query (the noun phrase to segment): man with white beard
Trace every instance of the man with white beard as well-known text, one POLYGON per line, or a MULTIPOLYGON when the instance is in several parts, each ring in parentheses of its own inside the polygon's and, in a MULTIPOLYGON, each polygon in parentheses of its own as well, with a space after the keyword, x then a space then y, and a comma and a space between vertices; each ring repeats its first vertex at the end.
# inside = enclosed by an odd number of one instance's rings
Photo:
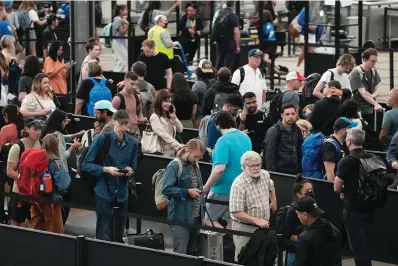
MULTIPOLYGON (((243 172, 234 181, 231 188, 229 205, 232 221, 232 229, 235 230, 252 233, 259 228, 269 228, 270 208, 274 213, 277 209, 276 195, 273 182, 270 178, 269 172, 261 169, 262 164, 260 155, 253 151, 248 151, 243 154, 241 158, 241 165, 243 172)), ((233 239, 235 246, 235 257, 236 261, 241 250, 247 243, 249 241, 249 237, 234 235, 233 239)))

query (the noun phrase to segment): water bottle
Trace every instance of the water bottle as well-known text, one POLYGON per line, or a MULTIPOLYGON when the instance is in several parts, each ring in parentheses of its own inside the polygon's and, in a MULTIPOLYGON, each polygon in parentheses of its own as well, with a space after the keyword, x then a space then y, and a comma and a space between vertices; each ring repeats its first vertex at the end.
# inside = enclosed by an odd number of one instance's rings
POLYGON ((40 186, 40 192, 47 193, 51 193, 52 191, 52 178, 49 172, 45 171, 47 172, 43 172, 42 178, 42 182, 40 186))

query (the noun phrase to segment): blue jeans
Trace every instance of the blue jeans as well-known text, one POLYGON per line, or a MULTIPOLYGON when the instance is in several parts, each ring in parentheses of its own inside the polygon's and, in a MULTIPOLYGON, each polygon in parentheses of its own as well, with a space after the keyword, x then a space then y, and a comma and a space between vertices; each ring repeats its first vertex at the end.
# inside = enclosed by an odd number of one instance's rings
POLYGON ((123 243, 123 238, 125 227, 126 220, 124 216, 116 220, 116 225, 113 224, 113 220, 112 211, 113 207, 119 207, 121 212, 127 212, 127 201, 121 202, 110 202, 96 195, 96 213, 97 217, 96 228, 96 238, 101 240, 118 242, 123 243), (115 236, 113 233, 113 226, 115 226, 115 236))
POLYGON ((296 254, 294 253, 287 252, 286 265, 287 266, 294 266, 295 260, 295 258, 296 254))
MULTIPOLYGON (((194 229, 186 228, 181 226, 171 225, 170 227, 172 232, 173 242, 173 252, 184 254, 192 255, 196 256, 197 255, 198 247, 199 233, 199 229, 194 229)), ((201 224, 200 217, 196 217, 194 223, 197 224, 201 224)))
POLYGON ((371 230, 373 219, 373 213, 366 213, 350 212, 344 209, 343 214, 343 222, 346 228, 350 247, 353 253, 356 266, 372 266, 371 257, 371 251, 370 247, 371 235, 371 230))

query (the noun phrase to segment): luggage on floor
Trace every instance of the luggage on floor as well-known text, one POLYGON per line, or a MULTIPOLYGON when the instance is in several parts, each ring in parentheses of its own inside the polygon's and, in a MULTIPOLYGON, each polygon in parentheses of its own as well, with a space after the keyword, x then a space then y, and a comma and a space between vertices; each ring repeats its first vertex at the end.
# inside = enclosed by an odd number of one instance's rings
POLYGON ((222 234, 215 232, 201 230, 200 232, 198 248, 198 256, 202 256, 209 259, 221 261, 224 259, 223 234, 222 234))
POLYGON ((128 238, 128 243, 132 245, 136 245, 137 246, 150 248, 160 250, 165 250, 164 237, 162 233, 155 233, 152 229, 148 229, 143 233, 137 236, 133 236, 128 238))

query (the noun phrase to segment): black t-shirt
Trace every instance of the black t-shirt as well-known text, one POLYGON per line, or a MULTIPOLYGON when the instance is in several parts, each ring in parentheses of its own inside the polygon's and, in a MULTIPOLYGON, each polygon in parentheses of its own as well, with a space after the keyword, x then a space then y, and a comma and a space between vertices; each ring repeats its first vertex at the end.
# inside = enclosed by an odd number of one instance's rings
MULTIPOLYGON (((268 129, 273 126, 273 119, 262 111, 258 111, 256 114, 252 115, 248 114, 246 117, 245 126, 245 128, 248 132, 248 136, 250 137, 252 144, 252 149, 258 153, 261 153, 262 148, 265 137, 265 135, 268 129)), ((237 124, 239 128, 240 118, 238 115, 237 120, 237 124)))
POLYGON ((148 57, 142 52, 139 56, 137 61, 141 61, 145 63, 147 68, 146 75, 144 79, 146 81, 154 86, 155 90, 159 90, 167 88, 165 77, 165 71, 170 68, 171 68, 171 64, 169 59, 166 55, 162 53, 158 53, 156 56, 148 57))
POLYGON ((344 181, 344 187, 343 191, 344 195, 344 208, 349 211, 360 212, 365 212, 372 211, 367 209, 362 206, 358 206, 356 203, 356 199, 358 198, 358 180, 359 160, 356 158, 359 158, 366 154, 364 148, 359 148, 351 151, 350 156, 346 156, 342 159, 340 161, 337 167, 337 171, 336 176, 344 181))
POLYGON ((197 100, 196 96, 192 91, 190 94, 190 98, 183 101, 182 101, 178 99, 173 99, 173 105, 175 106, 176 110, 176 115, 179 120, 188 120, 192 119, 192 111, 193 105, 197 104, 197 100))
MULTIPOLYGON (((285 224, 284 233, 289 240, 291 235, 300 235, 300 233, 304 231, 305 227, 306 226, 303 226, 298 218, 297 214, 293 207, 290 207, 287 212, 285 218, 285 224)), ((291 246, 286 249, 291 253, 295 253, 295 248, 291 246)))
POLYGON ((47 49, 49 44, 50 44, 56 40, 57 40, 57 36, 55 35, 55 31, 51 28, 49 26, 43 31, 42 38, 42 49, 47 49))
POLYGON ((343 153, 348 154, 349 153, 347 148, 345 145, 341 145, 337 139, 332 135, 329 138, 334 140, 334 143, 333 143, 329 141, 325 141, 322 147, 322 154, 321 152, 323 162, 330 162, 335 163, 335 173, 337 168, 336 166, 342 157, 343 153), (338 153, 338 151, 336 147, 337 144, 338 149, 339 147, 340 153, 338 153))
MULTIPOLYGON (((80 82, 78 90, 76 96, 77 99, 84 100, 86 104, 89 100, 89 97, 91 89, 94 87, 94 83, 89 79, 85 79, 80 82)), ((83 107, 81 111, 81 114, 84 115, 88 115, 87 111, 85 107, 83 107)), ((108 81, 106 81, 105 86, 109 88, 111 88, 111 83, 108 81)), ((101 79, 99 79, 95 78, 95 79, 97 82, 101 82, 101 79)))

